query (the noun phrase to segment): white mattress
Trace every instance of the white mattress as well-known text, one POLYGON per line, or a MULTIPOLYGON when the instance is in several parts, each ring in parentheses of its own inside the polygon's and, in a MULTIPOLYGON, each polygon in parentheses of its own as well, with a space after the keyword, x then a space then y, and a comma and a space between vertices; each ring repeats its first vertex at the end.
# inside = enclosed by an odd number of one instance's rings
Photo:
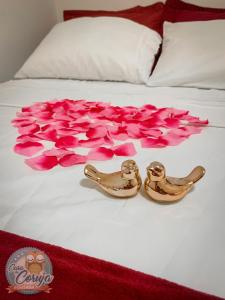
MULTIPOLYGON (((1 115, 0 138, 0 164, 1 168, 0 181, 0 229, 35 239, 69 248, 75 251, 123 265, 150 274, 155 275, 209 293, 225 297, 225 194, 224 190, 225 176, 225 91, 203 90, 188 88, 151 88, 140 85, 120 83, 85 82, 65 80, 20 80, 10 81, 0 85, 0 107, 1 115), (149 103, 159 106, 171 106, 182 109, 188 109, 194 115, 209 119, 210 125, 199 135, 195 135, 178 146, 159 149, 143 149, 138 146, 138 153, 134 158, 138 163, 143 178, 145 178, 145 169, 152 160, 163 161, 172 176, 182 176, 189 172, 196 165, 203 165, 207 171, 206 175, 181 202, 171 205, 159 205, 147 199, 143 193, 129 200, 115 200, 98 191, 93 184, 83 177, 83 165, 66 168, 58 167, 46 172, 34 171, 25 165, 23 157, 13 153, 12 149, 17 135, 16 129, 11 126, 10 122, 20 107, 39 101, 64 98, 98 100, 120 105, 141 105, 149 103)), ((96 167, 106 172, 119 170, 121 162, 127 158, 117 157, 111 161, 95 162, 96 167)))

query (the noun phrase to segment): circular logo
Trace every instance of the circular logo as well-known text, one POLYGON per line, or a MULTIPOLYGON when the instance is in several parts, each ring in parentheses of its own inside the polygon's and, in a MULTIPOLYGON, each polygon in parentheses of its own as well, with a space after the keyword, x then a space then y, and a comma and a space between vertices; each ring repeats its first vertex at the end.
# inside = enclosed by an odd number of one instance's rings
POLYGON ((22 248, 13 253, 9 258, 6 265, 6 277, 10 286, 7 289, 9 293, 18 292, 22 294, 36 294, 40 292, 45 292, 49 293, 51 289, 49 285, 53 280, 52 264, 48 256, 42 251, 36 248, 30 247, 25 247, 27 248, 22 248))

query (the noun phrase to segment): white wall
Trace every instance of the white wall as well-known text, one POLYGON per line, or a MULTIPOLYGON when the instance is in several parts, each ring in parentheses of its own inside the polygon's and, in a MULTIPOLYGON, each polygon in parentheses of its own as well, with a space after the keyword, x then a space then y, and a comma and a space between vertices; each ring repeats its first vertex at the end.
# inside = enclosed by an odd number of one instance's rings
MULTIPOLYGON (((74 9, 85 9, 96 10, 100 9, 107 10, 118 10, 120 9, 132 7, 136 5, 140 5, 145 6, 159 1, 164 2, 166 1, 164 0, 54 0, 56 5, 57 11, 57 17, 58 21, 62 21, 63 17, 63 10, 74 9)), ((225 8, 225 0, 184 0, 185 2, 192 3, 199 5, 211 7, 220 7, 225 8)))
POLYGON ((47 33, 56 22, 56 9, 54 0, 0 0, 0 82, 5 81, 12 78, 13 76, 47 33))

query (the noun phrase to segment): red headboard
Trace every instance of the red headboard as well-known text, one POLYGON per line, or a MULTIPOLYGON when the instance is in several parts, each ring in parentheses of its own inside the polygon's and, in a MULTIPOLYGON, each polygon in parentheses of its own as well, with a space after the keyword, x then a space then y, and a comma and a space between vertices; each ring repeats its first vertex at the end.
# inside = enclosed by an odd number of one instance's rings
POLYGON ((117 11, 109 11, 97 10, 99 11, 91 10, 64 10, 64 20, 66 21, 74 18, 85 17, 95 17, 104 16, 119 17, 126 18, 155 30, 161 34, 162 30, 163 15, 164 9, 164 5, 161 1, 152 5, 144 7, 140 6, 137 6, 129 9, 117 11))

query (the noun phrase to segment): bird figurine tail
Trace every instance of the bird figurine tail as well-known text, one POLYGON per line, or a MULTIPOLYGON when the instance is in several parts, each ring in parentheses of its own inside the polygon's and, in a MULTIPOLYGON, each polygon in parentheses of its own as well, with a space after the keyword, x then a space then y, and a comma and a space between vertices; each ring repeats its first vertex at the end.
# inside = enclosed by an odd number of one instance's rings
POLYGON ((198 166, 196 167, 195 167, 189 175, 185 178, 186 180, 194 183, 201 179, 204 175, 205 174, 205 170, 202 166, 198 166))
POLYGON ((84 170, 84 174, 90 179, 96 182, 99 182, 100 178, 99 175, 99 171, 93 166, 89 164, 85 166, 84 170))

